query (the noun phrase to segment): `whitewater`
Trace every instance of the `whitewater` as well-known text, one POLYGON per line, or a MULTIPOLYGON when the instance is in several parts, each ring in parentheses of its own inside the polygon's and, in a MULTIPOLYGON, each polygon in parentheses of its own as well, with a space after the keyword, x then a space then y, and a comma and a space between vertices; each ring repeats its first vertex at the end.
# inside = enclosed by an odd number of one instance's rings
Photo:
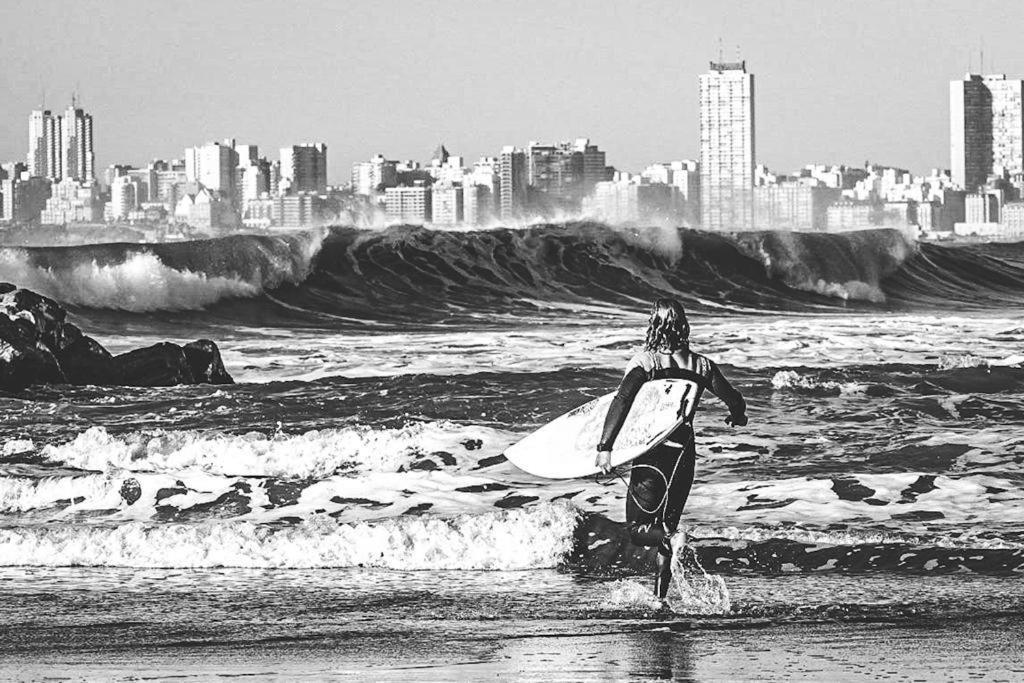
POLYGON ((236 385, 159 388, 36 387, 0 398, 0 576, 12 597, 3 607, 9 642, 47 642, 41 623, 63 622, 75 608, 91 626, 69 639, 117 638, 120 620, 150 620, 139 646, 247 637, 288 638, 286 623, 307 623, 323 638, 463 638, 513 639, 539 632, 557 639, 585 628, 598 632, 659 628, 717 629, 738 625, 779 628, 798 623, 927 623, 1024 616, 1019 583, 1024 559, 1024 245, 916 245, 894 230, 828 235, 771 232, 729 235, 581 222, 458 232, 401 226, 380 230, 337 227, 270 236, 235 236, 183 243, 0 248, 0 278, 67 304, 72 319, 114 353, 165 340, 215 339, 236 385), (697 477, 683 517, 688 537, 690 581, 676 587, 674 614, 659 613, 642 560, 622 546, 611 566, 595 561, 605 547, 620 547, 626 490, 616 478, 545 481, 518 471, 501 456, 507 446, 565 411, 615 389, 626 363, 642 341, 647 306, 658 295, 681 298, 691 315, 693 348, 717 361, 751 406, 748 428, 728 428, 724 408, 709 397, 697 416, 697 477), (238 619, 225 622, 208 605, 228 600, 238 619), (45 604, 33 599, 42 585, 57 598, 45 604))

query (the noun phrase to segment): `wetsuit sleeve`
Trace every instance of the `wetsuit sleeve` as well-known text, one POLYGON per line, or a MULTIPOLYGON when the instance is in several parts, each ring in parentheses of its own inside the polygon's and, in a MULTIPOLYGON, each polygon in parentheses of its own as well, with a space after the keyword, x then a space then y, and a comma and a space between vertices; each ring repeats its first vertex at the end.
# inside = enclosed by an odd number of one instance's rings
POLYGON ((602 437, 597 447, 598 451, 611 450, 618 434, 621 429, 636 396, 642 386, 648 380, 648 373, 641 367, 634 367, 627 372, 621 383, 609 407, 604 426, 602 437))
POLYGON ((727 405, 732 417, 737 417, 745 415, 746 407, 746 403, 740 392, 733 387, 724 376, 716 364, 709 361, 710 367, 708 381, 709 388, 713 394, 723 401, 727 405))

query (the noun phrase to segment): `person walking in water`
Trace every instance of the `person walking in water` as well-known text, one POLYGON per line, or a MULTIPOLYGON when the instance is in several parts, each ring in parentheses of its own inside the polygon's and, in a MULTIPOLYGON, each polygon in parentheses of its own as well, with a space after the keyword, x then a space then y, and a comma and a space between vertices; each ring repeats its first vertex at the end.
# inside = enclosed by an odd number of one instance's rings
POLYGON ((641 387, 645 382, 658 379, 683 379, 692 381, 697 387, 696 392, 688 393, 679 411, 685 422, 666 441, 632 463, 626 501, 626 519, 631 540, 634 545, 658 548, 655 592, 659 599, 665 599, 672 577, 672 541, 693 482, 696 453, 692 421, 704 389, 709 390, 726 404, 730 412, 725 423, 737 426, 747 425, 746 405, 742 396, 725 378, 715 363, 688 348, 690 328, 683 305, 675 299, 664 298, 654 301, 643 350, 635 355, 627 366, 625 375, 608 410, 595 464, 605 472, 610 471, 610 456, 617 436, 641 387))

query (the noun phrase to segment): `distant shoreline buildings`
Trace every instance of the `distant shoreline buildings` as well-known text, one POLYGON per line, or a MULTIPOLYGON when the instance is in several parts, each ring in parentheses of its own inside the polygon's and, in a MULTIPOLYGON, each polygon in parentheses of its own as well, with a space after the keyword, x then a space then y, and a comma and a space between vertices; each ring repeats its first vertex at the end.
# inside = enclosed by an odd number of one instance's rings
POLYGON ((1024 81, 993 75, 970 74, 949 83, 950 169, 917 176, 897 167, 867 163, 862 166, 809 164, 789 174, 777 174, 756 160, 755 80, 745 61, 718 61, 698 77, 700 135, 697 160, 679 159, 651 164, 638 173, 621 171, 607 163, 606 152, 588 138, 507 146, 471 164, 439 145, 428 162, 390 159, 381 154, 352 165, 349 184, 333 187, 328 184, 327 146, 317 141, 282 147, 275 160, 261 155, 258 147, 228 139, 187 148, 180 159, 156 159, 144 168, 114 163, 97 179, 92 116, 74 99, 61 115, 42 108, 29 113, 27 160, 0 165, 0 227, 86 223, 140 226, 171 236, 298 228, 327 222, 432 224, 439 226, 479 226, 584 217, 615 223, 676 225, 714 231, 778 230, 832 232, 889 227, 924 238, 1024 239, 1024 81))

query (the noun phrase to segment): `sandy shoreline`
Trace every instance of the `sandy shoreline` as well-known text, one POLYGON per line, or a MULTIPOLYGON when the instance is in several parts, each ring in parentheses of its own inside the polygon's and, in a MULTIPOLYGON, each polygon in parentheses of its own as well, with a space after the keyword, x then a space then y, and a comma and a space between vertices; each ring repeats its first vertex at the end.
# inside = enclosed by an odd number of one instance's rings
POLYGON ((100 642, 66 651, 9 653, 0 658, 0 671, 5 679, 28 680, 147 679, 206 679, 216 678, 423 681, 456 680, 876 680, 1019 680, 1024 677, 1024 661, 1019 637, 1024 619, 1016 616, 951 622, 938 625, 845 624, 795 624, 756 628, 692 631, 687 621, 648 630, 603 631, 610 625, 579 622, 580 636, 530 637, 530 623, 511 625, 523 635, 500 638, 433 639, 429 628, 381 638, 359 633, 309 634, 294 639, 261 641, 255 632, 250 641, 168 643, 155 647, 118 649, 116 642, 100 642))

